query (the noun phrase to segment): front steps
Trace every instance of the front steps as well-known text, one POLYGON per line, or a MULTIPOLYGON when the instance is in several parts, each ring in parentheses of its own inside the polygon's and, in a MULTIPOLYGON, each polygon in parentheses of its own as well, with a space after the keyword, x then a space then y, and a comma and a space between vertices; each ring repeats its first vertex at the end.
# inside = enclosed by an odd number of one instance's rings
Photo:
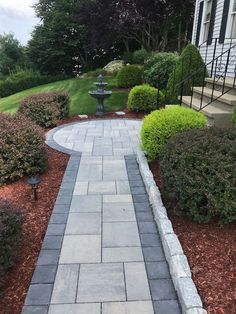
POLYGON ((182 100, 182 104, 187 107, 191 107, 198 111, 201 109, 201 112, 208 118, 208 122, 209 126, 226 127, 232 126, 232 115, 236 108, 236 86, 233 88, 234 82, 234 78, 226 78, 225 83, 224 90, 225 94, 222 96, 222 91, 224 82, 221 79, 214 83, 214 79, 210 78, 205 78, 206 85, 203 89, 203 87, 193 87, 193 96, 183 96, 182 100), (212 91, 213 85, 215 86, 213 94, 213 102, 211 102, 212 96, 212 91), (202 97, 202 109, 200 108, 201 102, 202 97), (211 103, 207 105, 210 101, 211 103))

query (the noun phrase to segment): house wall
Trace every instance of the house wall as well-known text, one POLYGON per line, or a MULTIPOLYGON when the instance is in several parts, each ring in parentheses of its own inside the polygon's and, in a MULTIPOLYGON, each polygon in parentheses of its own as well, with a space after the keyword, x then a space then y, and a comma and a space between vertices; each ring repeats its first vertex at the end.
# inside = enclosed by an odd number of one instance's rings
MULTIPOLYGON (((205 14, 206 0, 197 0, 196 4, 192 38, 192 43, 195 44, 196 42, 197 27, 198 23, 200 2, 204 1, 203 11, 203 15, 200 35, 199 42, 199 50, 204 60, 207 65, 210 74, 212 70, 212 60, 217 57, 223 54, 223 56, 217 59, 217 70, 216 67, 216 61, 213 66, 214 69, 213 74, 221 75, 225 70, 225 66, 227 62, 228 56, 228 49, 236 43, 236 39, 231 39, 230 37, 232 20, 231 19, 231 15, 233 3, 233 0, 230 1, 230 6, 229 10, 228 19, 224 43, 220 44, 216 39, 219 39, 222 20, 223 10, 224 4, 224 0, 218 0, 217 4, 214 27, 212 44, 210 45, 203 41, 204 25, 203 25, 205 14)), ((229 64, 227 74, 227 76, 234 76, 235 74, 236 46, 230 53, 229 58, 229 64)))

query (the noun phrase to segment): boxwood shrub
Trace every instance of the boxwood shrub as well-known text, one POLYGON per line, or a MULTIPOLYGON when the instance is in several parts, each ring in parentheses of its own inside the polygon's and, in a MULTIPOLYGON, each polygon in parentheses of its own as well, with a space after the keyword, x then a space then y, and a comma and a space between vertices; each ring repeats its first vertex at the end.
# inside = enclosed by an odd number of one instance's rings
POLYGON ((199 128, 203 127, 207 125, 207 120, 205 116, 201 113, 195 111, 191 109, 178 106, 171 106, 171 107, 164 109, 153 111, 152 113, 145 117, 141 131, 141 136, 142 146, 147 155, 149 160, 153 160, 157 159, 161 151, 169 138, 182 131, 195 128, 199 128))
POLYGON ((21 233, 22 224, 23 222, 23 218, 19 210, 15 209, 8 203, 4 201, 0 200, 0 253, 1 251, 0 258, 0 277, 2 277, 7 270, 13 265, 14 258, 16 254, 18 244, 21 233))
POLYGON ((228 223, 236 220, 236 129, 232 128, 226 129, 209 128, 205 129, 192 130, 181 133, 170 139, 162 151, 160 157, 161 176, 163 181, 165 195, 172 198, 177 206, 177 211, 181 214, 192 216, 195 221, 202 222, 208 222, 213 218, 217 218, 220 223, 228 223))
POLYGON ((56 125, 58 120, 62 119, 68 116, 69 112, 70 100, 68 93, 54 92, 52 93, 46 93, 36 94, 28 97, 24 99, 21 103, 18 111, 38 124, 39 126, 47 128, 56 125))
POLYGON ((143 69, 141 66, 133 65, 127 65, 118 73, 117 78, 117 86, 123 88, 127 88, 142 84, 143 80, 143 69))
POLYGON ((150 112, 158 108, 158 105, 162 104, 164 99, 164 96, 160 90, 159 94, 157 89, 148 85, 140 85, 138 86, 133 87, 129 94, 128 99, 128 108, 129 110, 139 112, 139 111, 146 112, 150 112), (158 102, 158 98, 159 96, 159 100, 158 102))
POLYGON ((36 126, 33 122, 22 115, 18 114, 19 115, 11 116, 6 114, 0 113, 0 185, 10 181, 16 180, 24 176, 42 172, 46 169, 46 163, 47 159, 44 141, 44 136, 40 128, 36 126))
POLYGON ((164 52, 162 53, 156 53, 153 55, 148 59, 146 61, 144 65, 144 78, 147 83, 155 87, 159 87, 160 89, 164 89, 167 87, 167 83, 170 76, 174 68, 179 57, 177 53, 170 53, 164 52))

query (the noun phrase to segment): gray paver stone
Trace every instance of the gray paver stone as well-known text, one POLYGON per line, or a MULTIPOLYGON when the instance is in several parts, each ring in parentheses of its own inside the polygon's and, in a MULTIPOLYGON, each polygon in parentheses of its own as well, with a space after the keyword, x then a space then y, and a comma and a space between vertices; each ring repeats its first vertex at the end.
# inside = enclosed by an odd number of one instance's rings
POLYGON ((158 314, 181 314, 181 311, 178 303, 177 300, 163 300, 161 301, 155 301, 154 304, 155 313, 158 314))
POLYGON ((32 285, 32 283, 29 288, 27 296, 25 301, 25 305, 48 305, 50 301, 51 294, 53 286, 52 284, 36 284, 32 285))
POLYGON ((48 312, 48 306, 24 306, 21 314, 47 314, 48 312))
POLYGON ((176 295, 174 287, 172 282, 171 279, 157 279, 153 280, 150 280, 150 287, 153 300, 157 301, 162 300, 172 300, 176 299, 176 295))
POLYGON ((34 284, 47 284, 54 283, 55 276, 57 268, 57 266, 55 265, 47 265, 43 266, 36 266, 31 283, 34 284))
POLYGON ((169 279, 170 277, 169 269, 168 264, 164 261, 160 262, 148 262, 146 263, 147 273, 149 279, 169 279))

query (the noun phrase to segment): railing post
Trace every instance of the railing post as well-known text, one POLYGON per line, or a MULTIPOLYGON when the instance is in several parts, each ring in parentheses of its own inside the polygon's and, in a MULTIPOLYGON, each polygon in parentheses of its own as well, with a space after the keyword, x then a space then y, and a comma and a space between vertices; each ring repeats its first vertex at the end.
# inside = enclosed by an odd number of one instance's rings
POLYGON ((223 83, 222 92, 224 95, 225 86, 225 82, 228 70, 228 66, 230 57, 231 49, 228 51, 227 59, 226 63, 225 72, 223 83))
POLYGON ((211 73, 211 78, 213 74, 214 65, 214 61, 216 53, 217 41, 217 37, 215 40, 214 49, 212 62, 211 73))

